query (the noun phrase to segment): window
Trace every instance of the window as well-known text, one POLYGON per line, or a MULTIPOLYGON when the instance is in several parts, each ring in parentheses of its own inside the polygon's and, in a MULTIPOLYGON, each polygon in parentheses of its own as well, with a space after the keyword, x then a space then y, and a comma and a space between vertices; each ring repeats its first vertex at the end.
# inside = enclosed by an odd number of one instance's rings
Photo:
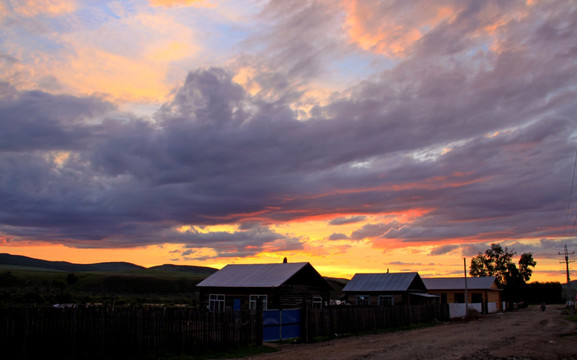
POLYGON ((465 303, 465 300, 464 293, 455 293, 454 296, 454 302, 457 303, 465 303))
POLYGON ((258 305, 258 301, 261 300, 262 302, 263 310, 267 310, 267 295, 250 295, 249 298, 249 309, 252 310, 256 310, 258 305))
POLYGON ((209 297, 209 309, 210 311, 219 312, 224 311, 225 307, 225 295, 223 294, 210 294, 209 297))
POLYGON ((378 302, 380 306, 393 306, 394 304, 394 297, 391 295, 380 295, 378 298, 378 302))
POLYGON ((356 305, 369 305, 369 295, 357 295, 356 298, 356 305))
POLYGON ((483 297, 481 293, 473 293, 472 296, 472 303, 483 303, 483 297))
POLYGON ((315 309, 321 309, 322 307, 322 297, 313 297, 312 300, 312 308, 315 309))
POLYGON ((447 302, 447 293, 441 293, 441 304, 446 304, 447 302))

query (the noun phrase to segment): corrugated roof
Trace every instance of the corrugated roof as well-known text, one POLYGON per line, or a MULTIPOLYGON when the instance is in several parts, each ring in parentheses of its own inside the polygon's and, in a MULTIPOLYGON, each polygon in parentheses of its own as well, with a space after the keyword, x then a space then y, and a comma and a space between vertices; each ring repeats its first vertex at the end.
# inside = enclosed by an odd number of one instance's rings
POLYGON ((309 263, 286 263, 264 264, 239 264, 227 265, 220 270, 200 282, 197 286, 202 287, 277 287, 281 285, 302 269, 309 263))
POLYGON ((412 272, 408 273, 365 273, 355 274, 353 278, 349 281, 343 289, 342 292, 351 291, 407 291, 415 278, 419 276, 417 272, 412 272))
MULTIPOLYGON (((465 289, 465 277, 459 277, 457 278, 422 278, 428 290, 448 290, 465 289)), ((467 288, 473 290, 478 290, 491 289, 491 287, 495 281, 497 277, 491 276, 489 277, 467 277, 467 288)))

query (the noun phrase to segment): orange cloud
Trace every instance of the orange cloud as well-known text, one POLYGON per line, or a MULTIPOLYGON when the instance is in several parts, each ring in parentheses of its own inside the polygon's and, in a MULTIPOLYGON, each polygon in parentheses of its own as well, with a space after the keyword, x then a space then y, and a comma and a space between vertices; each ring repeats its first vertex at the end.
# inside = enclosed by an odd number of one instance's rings
POLYGON ((346 15, 345 26, 352 42, 365 50, 392 57, 402 57, 406 56, 413 44, 423 37, 425 33, 444 22, 450 22, 455 19, 457 10, 450 5, 439 2, 431 2, 425 1, 420 3, 409 2, 405 5, 394 7, 377 0, 368 1, 345 1, 344 6, 346 15))
POLYGON ((21 16, 28 17, 32 17, 40 15, 56 16, 72 12, 76 10, 76 0, 45 0, 41 1, 33 0, 17 0, 15 1, 10 1, 11 6, 15 13, 21 16))
POLYGON ((108 93, 114 97, 136 101, 153 101, 163 98, 170 88, 164 83, 165 69, 158 64, 140 61, 117 55, 93 48, 76 48, 76 57, 68 59, 67 67, 52 70, 59 72, 57 77, 63 83, 83 93, 108 93))
POLYGON ((194 41, 194 30, 176 22, 168 13, 138 15, 126 18, 115 24, 106 24, 96 30, 91 29, 63 34, 46 34, 47 38, 61 49, 57 55, 29 49, 16 41, 6 44, 15 60, 4 73, 0 74, 0 80, 7 80, 15 84, 21 89, 37 88, 43 79, 57 79, 55 87, 43 89, 75 93, 84 95, 105 94, 119 102, 158 103, 165 99, 171 88, 175 85, 169 74, 176 77, 180 73, 185 74, 187 70, 176 62, 195 57, 198 51, 194 41), (120 30, 133 39, 128 43, 116 37, 120 30), (26 61, 18 61, 23 58, 26 53, 26 61), (109 41, 101 41, 107 37, 109 41))

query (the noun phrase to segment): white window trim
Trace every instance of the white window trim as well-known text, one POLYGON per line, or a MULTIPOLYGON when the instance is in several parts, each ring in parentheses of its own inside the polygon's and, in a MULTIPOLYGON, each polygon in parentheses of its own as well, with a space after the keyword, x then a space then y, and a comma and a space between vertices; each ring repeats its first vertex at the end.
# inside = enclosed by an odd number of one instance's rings
POLYGON ((312 302, 313 308, 317 308, 314 306, 318 304, 318 309, 322 309, 323 302, 323 298, 319 296, 316 296, 312 298, 312 302))
POLYGON ((253 294, 249 295, 249 309, 252 310, 256 310, 257 306, 257 303, 258 299, 262 299, 263 309, 263 310, 267 310, 268 296, 263 294, 253 294))
POLYGON ((211 311, 220 312, 225 310, 225 300, 226 298, 224 294, 209 294, 209 308, 211 311))

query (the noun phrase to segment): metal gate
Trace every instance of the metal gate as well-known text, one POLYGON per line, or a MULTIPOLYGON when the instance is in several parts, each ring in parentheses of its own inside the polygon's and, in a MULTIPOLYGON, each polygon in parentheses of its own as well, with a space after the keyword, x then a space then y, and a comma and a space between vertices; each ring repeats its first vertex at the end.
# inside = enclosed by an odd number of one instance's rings
POLYGON ((301 323, 301 309, 292 309, 288 310, 263 310, 263 341, 274 341, 297 338, 300 337, 301 323))

